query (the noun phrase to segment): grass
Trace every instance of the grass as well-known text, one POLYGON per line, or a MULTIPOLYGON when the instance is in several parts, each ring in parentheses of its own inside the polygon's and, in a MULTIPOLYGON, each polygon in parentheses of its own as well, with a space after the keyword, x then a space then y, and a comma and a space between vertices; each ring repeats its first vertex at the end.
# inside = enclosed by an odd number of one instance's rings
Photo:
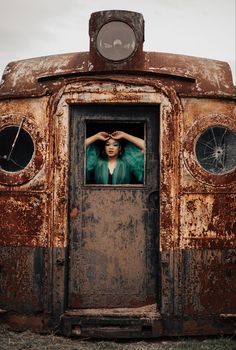
POLYGON ((126 342, 102 341, 96 341, 77 339, 71 339, 53 335, 41 335, 30 332, 29 331, 20 333, 18 332, 12 332, 5 328, 1 327, 0 330, 0 350, 101 350, 121 350, 119 349, 128 350, 236 350, 236 342, 232 338, 206 339, 202 340, 192 339, 164 340, 146 341, 130 341, 126 342))

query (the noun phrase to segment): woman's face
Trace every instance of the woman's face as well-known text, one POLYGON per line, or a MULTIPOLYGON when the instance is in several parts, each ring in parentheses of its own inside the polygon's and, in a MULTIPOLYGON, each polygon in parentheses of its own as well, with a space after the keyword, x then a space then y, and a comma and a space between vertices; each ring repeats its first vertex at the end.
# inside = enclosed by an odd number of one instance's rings
POLYGON ((105 152, 108 157, 117 157, 119 154, 121 148, 120 145, 119 141, 116 140, 112 138, 109 138, 105 143, 105 152))

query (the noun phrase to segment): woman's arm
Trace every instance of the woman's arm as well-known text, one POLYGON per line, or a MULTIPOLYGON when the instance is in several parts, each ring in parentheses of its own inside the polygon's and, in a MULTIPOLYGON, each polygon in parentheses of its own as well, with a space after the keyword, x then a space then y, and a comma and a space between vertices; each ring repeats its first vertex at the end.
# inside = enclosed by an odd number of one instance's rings
POLYGON ((109 135, 107 132, 100 132, 98 133, 93 135, 87 138, 86 138, 85 142, 85 146, 87 146, 99 140, 105 141, 109 139, 110 136, 109 135))
POLYGON ((113 138, 118 140, 123 138, 132 143, 142 150, 144 153, 145 147, 145 143, 143 139, 137 137, 130 134, 126 133, 122 131, 116 131, 111 134, 112 138, 113 138))

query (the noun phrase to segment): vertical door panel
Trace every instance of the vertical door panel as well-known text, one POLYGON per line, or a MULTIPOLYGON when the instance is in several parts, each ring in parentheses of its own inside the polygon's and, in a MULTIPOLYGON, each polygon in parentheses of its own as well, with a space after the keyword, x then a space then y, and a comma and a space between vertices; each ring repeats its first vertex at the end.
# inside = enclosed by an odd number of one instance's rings
POLYGON ((70 227, 70 251, 68 308, 136 307, 156 302, 158 283, 157 278, 158 230, 159 216, 158 212, 159 202, 158 186, 159 182, 158 160, 159 156, 159 110, 157 106, 82 106, 73 108, 71 116, 71 154, 70 177, 70 196, 71 210, 76 207, 76 213, 71 220, 70 227), (146 143, 145 162, 145 184, 119 185, 87 185, 85 178, 85 162, 84 141, 89 131, 94 132, 99 128, 109 127, 116 129, 122 127, 130 133, 143 134, 146 143))

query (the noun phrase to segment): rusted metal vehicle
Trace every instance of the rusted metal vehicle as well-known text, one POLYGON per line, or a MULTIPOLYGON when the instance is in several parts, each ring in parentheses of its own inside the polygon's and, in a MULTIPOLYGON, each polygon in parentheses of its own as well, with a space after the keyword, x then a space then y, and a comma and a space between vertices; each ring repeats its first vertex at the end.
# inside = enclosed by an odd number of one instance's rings
POLYGON ((181 55, 143 51, 144 21, 141 14, 127 11, 103 11, 92 14, 89 22, 90 52, 71 53, 23 60, 9 63, 4 72, 0 88, 0 294, 1 320, 16 328, 43 331, 58 327, 64 335, 78 335, 92 337, 148 337, 215 334, 229 334, 235 331, 236 299, 236 259, 235 244, 236 222, 236 92, 229 66, 226 62, 181 55), (87 152, 85 141, 101 132, 109 136, 118 131, 144 141, 142 180, 123 183, 87 181, 87 152))

